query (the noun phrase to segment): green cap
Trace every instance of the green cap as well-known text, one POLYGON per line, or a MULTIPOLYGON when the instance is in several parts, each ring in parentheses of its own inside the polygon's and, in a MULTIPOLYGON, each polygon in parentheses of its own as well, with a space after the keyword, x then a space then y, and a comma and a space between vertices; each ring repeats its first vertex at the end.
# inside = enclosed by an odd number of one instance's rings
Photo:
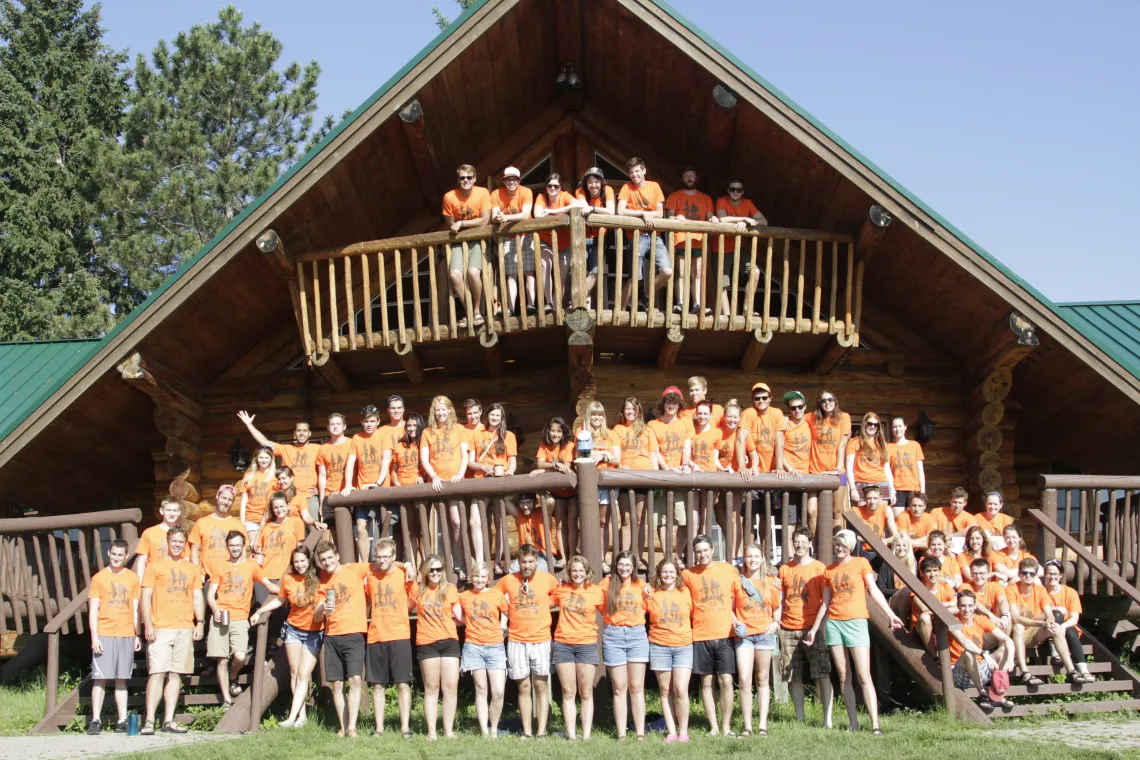
POLYGON ((794 391, 789 391, 783 395, 782 400, 786 404, 793 400, 806 401, 804 394, 798 391, 792 390, 794 391))

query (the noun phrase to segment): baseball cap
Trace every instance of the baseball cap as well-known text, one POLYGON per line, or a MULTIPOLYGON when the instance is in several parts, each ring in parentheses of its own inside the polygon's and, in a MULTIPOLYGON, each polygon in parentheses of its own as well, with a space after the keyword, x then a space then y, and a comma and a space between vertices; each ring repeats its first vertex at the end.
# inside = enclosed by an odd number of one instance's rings
POLYGON ((521 178, 520 170, 516 167, 512 166, 507 166, 503 171, 503 178, 512 177, 521 178))
POLYGON ((663 390, 662 398, 671 393, 675 393, 680 396, 684 397, 679 387, 675 386, 669 386, 663 390))
POLYGON ((988 690, 990 699, 994 701, 1002 701, 1010 685, 1009 672, 999 669, 993 671, 990 685, 988 690))
POLYGON ((762 390, 766 392, 771 393, 770 387, 766 384, 762 382, 758 382, 752 386, 751 391, 754 392, 757 390, 762 390))
POLYGON ((603 173, 601 169, 597 167, 590 167, 582 176, 583 181, 589 176, 593 175, 597 177, 604 182, 605 178, 603 173))
POLYGON ((782 398, 783 402, 786 404, 793 400, 806 401, 804 394, 796 390, 792 390, 785 393, 782 398))

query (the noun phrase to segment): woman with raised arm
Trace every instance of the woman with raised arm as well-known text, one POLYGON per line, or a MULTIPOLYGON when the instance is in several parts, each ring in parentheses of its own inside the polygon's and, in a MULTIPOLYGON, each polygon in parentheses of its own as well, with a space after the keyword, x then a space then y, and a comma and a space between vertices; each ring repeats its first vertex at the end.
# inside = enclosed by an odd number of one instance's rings
POLYGON ((605 603, 604 589, 593 582, 593 572, 586 557, 575 555, 568 562, 566 582, 550 594, 559 608, 559 619, 553 638, 551 661, 556 670, 562 690, 562 709, 567 737, 572 740, 576 739, 578 707, 581 714, 581 738, 588 741, 591 737, 594 711, 593 694, 598 657, 597 648, 598 636, 597 613, 605 603))

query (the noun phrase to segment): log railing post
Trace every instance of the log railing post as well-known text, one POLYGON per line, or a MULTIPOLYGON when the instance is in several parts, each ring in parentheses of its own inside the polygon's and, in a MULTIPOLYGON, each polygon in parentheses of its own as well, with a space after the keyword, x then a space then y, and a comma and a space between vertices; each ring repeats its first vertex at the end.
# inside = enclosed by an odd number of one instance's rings
POLYGON ((833 548, 832 544, 833 532, 834 491, 826 489, 819 492, 818 496, 817 527, 817 535, 815 540, 816 558, 826 564, 830 564, 833 548))
POLYGON ((596 463, 591 459, 578 459, 575 463, 579 513, 580 537, 583 553, 592 568, 601 568, 603 552, 598 495, 598 475, 596 463))
MULTIPOLYGON (((1050 531, 1038 529, 1037 555, 1043 562, 1054 558, 1056 549, 1056 539, 1050 531)), ((1058 511, 1057 488, 1044 488, 1041 493, 1041 511, 1056 525, 1058 511)))
POLYGON ((570 270, 571 306, 585 308, 587 299, 586 284, 586 224, 580 208, 574 206, 570 211, 570 270))
POLYGON ((50 715, 56 708, 58 700, 60 632, 56 630, 49 634, 45 680, 45 694, 46 708, 45 715, 50 715))
MULTIPOLYGON (((343 507, 336 507, 334 511, 335 527, 335 536, 338 554, 343 558, 355 558, 355 544, 352 518, 350 509, 343 507)), ((370 558, 364 557, 361 561, 367 562, 370 558)))

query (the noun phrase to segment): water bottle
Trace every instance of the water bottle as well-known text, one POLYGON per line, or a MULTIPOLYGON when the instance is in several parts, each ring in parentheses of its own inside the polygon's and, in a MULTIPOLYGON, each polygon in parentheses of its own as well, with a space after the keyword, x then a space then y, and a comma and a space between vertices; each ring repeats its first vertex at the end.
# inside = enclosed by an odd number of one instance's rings
POLYGON ((326 593, 326 598, 328 603, 331 604, 335 611, 336 597, 336 593, 334 589, 329 589, 326 593))
POLYGON ((582 459, 587 459, 592 456, 593 444, 593 437, 588 430, 582 429, 577 435, 577 447, 578 457, 582 459))
POLYGON ((140 730, 139 719, 139 714, 134 711, 128 712, 127 721, 127 736, 137 736, 140 730))
POLYGON ((747 635, 747 628, 745 624, 737 622, 739 623, 734 624, 734 632, 736 637, 740 639, 744 639, 747 635))
POLYGON ((230 611, 225 609, 221 611, 222 613, 221 626, 228 627, 230 623, 230 611))

